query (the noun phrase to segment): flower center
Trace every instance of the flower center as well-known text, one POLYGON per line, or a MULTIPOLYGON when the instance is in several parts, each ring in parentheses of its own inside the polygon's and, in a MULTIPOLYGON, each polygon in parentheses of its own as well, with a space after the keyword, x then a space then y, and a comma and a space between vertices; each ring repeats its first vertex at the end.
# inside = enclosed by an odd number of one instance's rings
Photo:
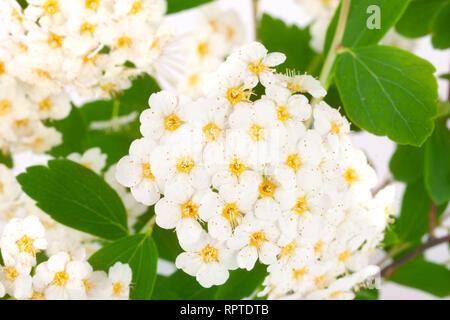
POLYGON ((304 268, 300 269, 294 269, 292 272, 292 278, 296 280, 300 279, 306 272, 306 269, 304 268))
POLYGON ((82 24, 80 28, 80 32, 81 34, 85 34, 90 33, 88 34, 93 35, 95 30, 95 25, 92 24, 88 22, 86 22, 82 24))
POLYGON ((52 103, 50 99, 47 98, 42 101, 41 101, 39 105, 39 109, 42 111, 47 111, 51 110, 52 106, 52 103))
POLYGON ((132 5, 130 10, 129 13, 131 15, 135 15, 141 11, 142 7, 142 1, 135 1, 132 5))
POLYGON ((4 99, 6 100, 0 100, 0 116, 3 116, 9 113, 12 107, 12 104, 10 100, 4 99))
POLYGON ((252 140, 255 141, 260 141, 264 136, 264 129, 261 127, 255 124, 251 126, 249 130, 249 134, 252 140))
POLYGON ((15 267, 11 266, 4 269, 5 277, 11 282, 15 280, 19 275, 15 267))
POLYGON ((197 49, 198 54, 202 57, 206 56, 209 52, 209 48, 208 43, 204 42, 202 42, 198 44, 197 49))
POLYGON ((183 204, 181 208, 182 214, 184 217, 189 218, 195 218, 197 215, 198 211, 198 207, 193 201, 189 200, 189 201, 183 204))
POLYGON ((286 165, 293 169, 295 171, 296 171, 300 168, 302 164, 300 159, 298 155, 296 154, 290 154, 292 155, 288 155, 286 159, 286 165))
POLYGON ((304 212, 308 210, 308 208, 307 203, 305 199, 301 197, 298 197, 296 203, 294 206, 292 210, 296 212, 296 213, 300 215, 304 213, 304 212))
POLYGON ((264 178, 264 181, 260 184, 259 188, 259 192, 261 197, 273 197, 276 187, 277 186, 268 179, 269 178, 264 178))
POLYGON ((358 180, 358 176, 355 170, 351 168, 348 168, 344 174, 344 178, 348 183, 350 185, 357 181, 358 180))
POLYGON ((350 254, 348 250, 345 250, 345 251, 341 253, 338 257, 338 259, 340 262, 344 262, 349 258, 350 254))
POLYGON ((302 91, 302 89, 299 83, 295 77, 293 80, 287 83, 287 87, 291 92, 292 93, 297 93, 302 91))
POLYGON ((130 38, 126 36, 121 36, 117 41, 117 46, 120 48, 127 48, 131 47, 132 42, 131 38, 130 38))
POLYGON ((331 130, 334 134, 335 134, 339 135, 340 131, 340 127, 339 123, 336 122, 338 121, 332 121, 330 122, 331 130))
POLYGON ((314 245, 314 250, 317 254, 318 253, 322 250, 323 246, 323 242, 324 241, 320 240, 314 245))
POLYGON ((52 34, 49 35, 47 41, 49 46, 54 49, 59 48, 63 45, 62 44, 63 36, 60 36, 52 33, 52 34))
POLYGON ((121 282, 116 282, 113 286, 113 295, 115 296, 119 296, 122 290, 122 286, 121 282))
POLYGON ((94 55, 91 53, 86 54, 83 58, 83 63, 86 64, 91 63, 95 63, 97 58, 97 56, 95 53, 94 55))
POLYGON ((88 292, 92 289, 92 284, 90 280, 88 279, 83 279, 82 281, 85 288, 85 291, 88 292))
POLYGON ((93 10, 97 10, 99 6, 99 1, 101 0, 85 0, 85 4, 86 8, 93 10))
POLYGON ((48 15, 52 15, 56 14, 59 10, 59 5, 58 1, 50 0, 45 3, 43 7, 44 9, 44 13, 48 15))
POLYGON ((264 71, 266 67, 265 66, 261 61, 257 62, 251 62, 248 67, 249 70, 254 73, 259 75, 262 71, 264 71))
POLYGON ((23 236, 23 237, 16 241, 16 243, 18 247, 20 252, 24 252, 34 256, 39 250, 34 247, 34 239, 32 239, 26 235, 23 236))
POLYGON ((258 248, 263 244, 265 240, 266 240, 265 235, 262 231, 257 232, 253 233, 250 239, 250 244, 255 247, 258 248))
POLYGON ((60 271, 60 272, 55 273, 54 280, 53 278, 53 283, 58 286, 65 286, 69 278, 68 274, 64 271, 60 271))
POLYGON ((287 245, 286 246, 282 248, 281 253, 282 256, 287 256, 292 255, 294 251, 297 247, 297 245, 295 241, 293 241, 287 245))
POLYGON ((42 292, 34 291, 32 297, 31 296, 30 300, 43 300, 45 299, 45 295, 42 292))
POLYGON ((170 131, 174 131, 179 128, 180 124, 181 126, 181 121, 179 117, 174 114, 171 114, 165 118, 164 125, 165 123, 165 128, 170 131))
POLYGON ((200 77, 198 73, 193 73, 195 74, 191 74, 188 79, 188 84, 191 86, 195 86, 199 83, 200 79, 200 77))
POLYGON ((248 101, 251 94, 251 91, 246 91, 242 89, 242 84, 241 86, 232 88, 229 88, 227 91, 226 96, 229 102, 233 105, 234 105, 242 101, 248 101))
POLYGON ((153 174, 152 175, 151 167, 150 163, 146 163, 148 164, 143 165, 143 177, 148 179, 152 179, 153 180, 155 178, 153 174))
POLYGON ((290 116, 289 112, 288 112, 286 107, 282 106, 278 106, 277 109, 277 116, 279 120, 283 122, 287 121, 290 117, 290 116))
POLYGON ((194 161, 189 157, 183 157, 179 159, 178 159, 176 167, 178 172, 189 174, 194 166, 194 161))
POLYGON ((233 227, 237 226, 238 224, 238 218, 240 218, 242 216, 237 205, 233 203, 230 203, 225 206, 222 211, 223 216, 228 220, 233 227))
POLYGON ((245 169, 245 164, 242 160, 235 158, 229 165, 229 169, 234 175, 239 176, 245 169))
POLYGON ((222 130, 213 123, 210 123, 203 128, 203 131, 208 141, 215 141, 219 136, 222 130))
POLYGON ((201 254, 201 256, 204 262, 207 263, 213 262, 217 260, 218 256, 218 250, 210 245, 207 245, 206 247, 202 249, 201 254))
POLYGON ((6 72, 4 63, 0 61, 0 75, 5 73, 6 72))

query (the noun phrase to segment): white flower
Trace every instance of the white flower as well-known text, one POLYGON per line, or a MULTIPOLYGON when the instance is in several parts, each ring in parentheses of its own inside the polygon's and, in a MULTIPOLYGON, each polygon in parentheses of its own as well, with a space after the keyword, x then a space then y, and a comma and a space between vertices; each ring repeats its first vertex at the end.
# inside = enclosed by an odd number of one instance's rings
POLYGON ((204 231, 197 242, 186 248, 186 252, 180 254, 177 258, 175 263, 177 267, 181 269, 191 276, 195 276, 197 280, 203 287, 208 288, 214 285, 221 285, 225 283, 229 276, 228 270, 232 270, 236 268, 235 253, 231 250, 225 247, 224 244, 212 239, 204 231))
POLYGON ((41 292, 44 292, 45 298, 49 300, 86 299, 86 290, 82 279, 86 279, 92 271, 92 267, 86 261, 80 260, 76 260, 72 261, 69 255, 64 252, 62 252, 50 257, 49 260, 38 265, 36 269, 36 273, 33 278, 33 284, 36 289, 41 292))
POLYGON ((77 153, 73 153, 67 156, 68 159, 78 163, 87 168, 93 171, 99 175, 106 165, 107 154, 101 154, 101 149, 96 147, 97 148, 91 148, 86 151, 81 155, 77 153))
POLYGON ((47 247, 47 242, 44 237, 45 229, 36 216, 29 216, 23 219, 17 218, 11 219, 4 229, 0 240, 2 256, 6 265, 14 265, 20 271, 28 269, 36 264, 36 254, 47 247))
POLYGON ((324 97, 326 95, 326 91, 320 83, 320 81, 309 75, 297 75, 278 75, 277 80, 277 84, 281 85, 288 88, 292 93, 310 93, 313 97, 318 98, 324 97))
POLYGON ((117 165, 116 176, 117 181, 126 187, 130 187, 132 193, 136 199, 138 201, 146 205, 153 205, 160 198, 160 194, 158 186, 150 164, 150 154, 156 146, 156 143, 152 140, 148 138, 143 138, 133 142, 130 148, 130 155, 122 158, 117 165))
POLYGON ((15 265, 10 265, 6 264, 5 266, 1 268, 0 277, 0 281, 3 285, 6 293, 18 300, 22 300, 30 298, 33 292, 32 289, 32 279, 30 275, 31 267, 26 270, 22 270, 16 269, 15 265))
POLYGON ((4 164, 0 164, 0 203, 4 203, 15 200, 17 199, 20 193, 20 190, 14 175, 12 171, 8 169, 4 164))
POLYGON ((117 262, 109 269, 108 276, 109 279, 112 283, 112 293, 111 298, 120 300, 129 299, 130 286, 132 278, 132 271, 128 264, 124 264, 117 262))
POLYGON ((276 262, 277 256, 280 252, 280 248, 274 243, 277 241, 279 234, 279 230, 273 224, 261 221, 250 215, 246 215, 243 222, 235 229, 234 235, 228 242, 229 247, 239 251, 237 255, 237 262, 239 267, 249 270, 253 269, 254 265, 259 258, 260 262, 264 264, 271 264, 276 262))

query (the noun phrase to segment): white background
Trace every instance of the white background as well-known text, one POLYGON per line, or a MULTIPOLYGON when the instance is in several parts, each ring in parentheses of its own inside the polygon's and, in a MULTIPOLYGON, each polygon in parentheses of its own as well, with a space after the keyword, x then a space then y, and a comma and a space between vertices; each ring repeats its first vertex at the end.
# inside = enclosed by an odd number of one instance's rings
MULTIPOLYGON (((366 133, 360 133, 353 136, 354 143, 365 151, 376 169, 379 177, 380 182, 389 177, 388 162, 396 146, 388 139, 384 137, 379 137, 366 133)), ((275 17, 282 18, 287 24, 295 24, 301 27, 308 25, 311 20, 293 0, 260 0, 260 8, 259 13, 265 12, 275 17)), ((439 51, 432 48, 429 37, 425 37, 418 40, 414 53, 421 57, 430 61, 437 69, 437 75, 449 72, 449 50, 439 51)), ((245 25, 247 40, 251 42, 254 38, 253 9, 251 0, 217 0, 225 8, 233 8, 239 13, 245 25)), ((433 299, 434 297, 420 291, 390 283, 383 283, 381 290, 381 299, 433 299)), ((180 30, 179 34, 185 33, 192 29, 195 23, 196 9, 171 16, 169 20, 180 30)), ((28 166, 32 164, 44 163, 47 158, 26 153, 16 156, 15 172, 20 173, 28 166)), ((427 260, 443 263, 450 260, 448 246, 444 244, 428 251, 426 255, 427 260)), ((448 96, 448 82, 439 79, 439 94, 441 100, 446 100, 448 96)), ((404 188, 401 184, 396 184, 398 192, 398 198, 401 199, 401 194, 404 188)), ((5 32, 0 20, 0 35, 5 32)), ((167 266, 161 266, 167 270, 167 266)))

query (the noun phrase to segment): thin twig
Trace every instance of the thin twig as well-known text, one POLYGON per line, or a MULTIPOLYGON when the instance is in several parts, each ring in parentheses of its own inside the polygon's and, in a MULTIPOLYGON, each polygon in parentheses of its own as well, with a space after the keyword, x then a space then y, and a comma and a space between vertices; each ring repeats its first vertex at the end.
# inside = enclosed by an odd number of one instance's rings
POLYGON ((255 40, 258 40, 258 29, 259 25, 258 16, 258 8, 259 0, 253 0, 253 14, 254 26, 254 30, 255 40))
POLYGON ((434 239, 435 237, 434 228, 435 230, 437 219, 437 206, 435 202, 433 201, 432 200, 430 204, 429 217, 429 239, 434 239))
POLYGON ((382 277, 387 277, 392 276, 395 270, 396 269, 406 263, 415 258, 421 254, 428 249, 443 243, 450 242, 450 235, 440 238, 435 238, 428 241, 424 244, 420 246, 396 260, 388 266, 382 269, 381 274, 382 277))
POLYGON ((387 186, 394 182, 395 181, 391 178, 393 177, 389 177, 385 179, 378 187, 373 190, 372 194, 375 195, 381 190, 385 188, 387 186))

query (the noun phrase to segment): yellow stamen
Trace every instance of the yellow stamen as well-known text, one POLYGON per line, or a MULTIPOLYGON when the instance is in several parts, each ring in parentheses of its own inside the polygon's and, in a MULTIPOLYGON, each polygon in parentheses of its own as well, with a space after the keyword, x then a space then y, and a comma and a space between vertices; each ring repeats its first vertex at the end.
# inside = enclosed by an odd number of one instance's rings
POLYGON ((193 218, 197 217, 198 211, 198 207, 193 201, 189 200, 189 201, 183 204, 181 208, 182 215, 187 218, 193 218))
POLYGON ((6 71, 4 63, 0 61, 0 75, 6 73, 6 71))
POLYGON ((4 99, 5 100, 0 100, 0 116, 3 116, 7 114, 11 111, 12 107, 12 104, 10 100, 4 99))
POLYGON ((277 109, 277 116, 280 121, 284 122, 290 119, 290 115, 286 107, 282 106, 278 106, 277 109))
POLYGON ((219 136, 222 130, 213 123, 210 123, 203 128, 203 131, 208 141, 215 141, 219 136))
POLYGON ((68 274, 64 271, 56 272, 53 280, 53 284, 57 285, 58 286, 65 286, 69 278, 68 274))
POLYGON ((47 111, 51 110, 52 106, 52 103, 50 99, 47 98, 42 101, 41 101, 39 105, 39 109, 42 111, 47 111))
POLYGON ((308 210, 307 202, 306 201, 303 197, 298 197, 296 203, 292 209, 294 211, 298 214, 300 215, 304 213, 304 212, 308 210))
POLYGON ((101 0, 85 0, 85 4, 86 8, 93 10, 97 10, 99 6, 99 1, 101 0))
POLYGON ((281 249, 281 256, 287 256, 292 255, 294 251, 297 247, 297 245, 295 241, 293 241, 281 249))
POLYGON ((56 49, 62 47, 62 42, 64 37, 51 33, 48 37, 47 41, 49 46, 54 49, 56 49))
POLYGON ((117 46, 120 48, 124 48, 127 47, 127 48, 131 47, 132 41, 132 39, 126 36, 123 36, 119 38, 117 42, 117 46))
POLYGON ((251 126, 249 130, 249 134, 252 140, 255 141, 260 141, 264 136, 264 129, 261 127, 255 124, 251 126))
POLYGON ((122 286, 121 282, 116 282, 113 286, 113 294, 114 296, 118 296, 120 295, 122 290, 122 286))
POLYGON ((264 177, 263 181, 260 185, 259 188, 259 192, 261 197, 273 197, 274 194, 276 189, 276 185, 272 182, 268 178, 264 177))
POLYGON ((207 42, 202 42, 197 45, 197 51, 200 57, 205 57, 209 52, 209 46, 207 42))
POLYGON ((143 177, 149 179, 154 180, 152 179, 156 179, 155 178, 151 170, 151 166, 150 163, 146 163, 143 167, 143 177))
POLYGON ((5 276, 9 281, 13 282, 19 275, 15 267, 11 266, 4 269, 5 276))
POLYGON ((80 33, 83 34, 88 34, 93 35, 95 30, 95 25, 92 24, 88 22, 83 23, 80 28, 80 33))
POLYGON ((348 168, 344 174, 344 178, 348 183, 350 185, 357 181, 358 181, 358 176, 355 170, 351 168, 348 168))
POLYGON ((340 133, 340 127, 341 127, 339 123, 336 121, 332 121, 330 122, 331 130, 334 134, 335 134, 339 135, 340 133))
POLYGON ((189 157, 183 157, 179 159, 178 160, 176 165, 178 173, 179 172, 189 174, 193 168, 194 166, 194 161, 189 157))
POLYGON ((287 156, 286 161, 286 165, 293 169, 295 171, 296 171, 300 168, 302 164, 301 160, 297 154, 291 154, 287 156))
POLYGON ((201 256, 204 262, 207 263, 217 261, 218 255, 218 250, 210 245, 209 245, 204 248, 203 248, 201 252, 201 256))
POLYGON ((344 262, 349 258, 350 254, 348 250, 345 250, 345 251, 341 253, 338 257, 338 259, 340 262, 344 262))
POLYGON ((39 250, 34 247, 34 239, 32 239, 26 235, 23 236, 23 237, 16 241, 16 243, 18 247, 20 252, 24 252, 34 256, 39 250))
POLYGON ((252 72, 258 75, 263 71, 265 70, 266 66, 260 61, 258 62, 252 62, 248 65, 248 69, 252 72))
POLYGON ((322 240, 320 240, 314 245, 314 249, 315 253, 319 253, 322 249, 324 244, 322 240))
POLYGON ((253 233, 250 239, 250 244, 255 247, 258 248, 265 242, 266 238, 265 239, 265 234, 261 231, 253 233))
POLYGON ((141 11, 142 7, 142 1, 135 1, 132 5, 130 10, 129 13, 131 15, 135 15, 141 11))
POLYGON ((45 2, 43 8, 44 9, 44 13, 48 15, 52 15, 56 14, 59 10, 59 5, 58 1, 52 0, 45 2))
POLYGON ((306 269, 304 268, 300 269, 294 269, 292 272, 292 278, 296 280, 300 279, 306 272, 306 269))
POLYGON ((166 129, 170 131, 174 131, 179 128, 182 123, 182 122, 178 116, 174 114, 171 114, 165 118, 164 124, 166 129))
POLYGON ((229 164, 229 168, 230 172, 237 176, 238 176, 244 171, 246 167, 244 162, 241 160, 236 158, 229 164))
POLYGON ((238 224, 238 219, 242 216, 237 205, 233 203, 229 203, 224 207, 222 211, 222 215, 230 222, 233 227, 237 226, 238 224))

